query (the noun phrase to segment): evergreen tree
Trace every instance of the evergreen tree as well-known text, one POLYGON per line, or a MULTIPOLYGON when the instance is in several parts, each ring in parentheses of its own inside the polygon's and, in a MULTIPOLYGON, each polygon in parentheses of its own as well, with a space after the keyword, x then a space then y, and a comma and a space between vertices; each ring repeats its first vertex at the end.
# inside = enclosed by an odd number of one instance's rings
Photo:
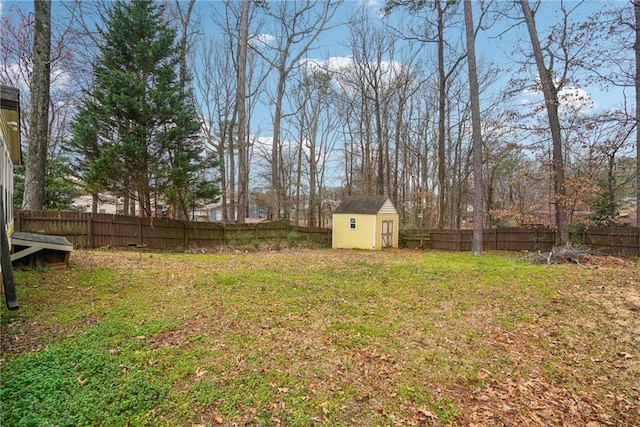
POLYGON ((99 57, 94 70, 94 85, 74 123, 70 148, 81 155, 78 161, 87 188, 93 193, 100 189, 122 198, 126 213, 134 212, 134 201, 138 201, 141 215, 150 216, 158 203, 164 202, 170 204, 177 216, 186 217, 188 210, 204 199, 214 200, 218 193, 213 183, 205 184, 203 176, 204 160, 202 156, 204 148, 200 134, 201 124, 198 120, 191 93, 181 86, 176 72, 179 62, 175 40, 176 31, 165 23, 163 5, 150 0, 137 0, 130 2, 117 1, 109 13, 99 57), (208 190, 205 196, 201 190, 204 186, 208 190))
MULTIPOLYGON (((63 157, 47 158, 45 177, 44 175, 44 189, 42 210, 71 211, 78 209, 74 204, 74 200, 82 195, 82 190, 74 181, 69 179, 73 167, 69 161, 63 157)), ((14 193, 13 208, 19 210, 23 205, 23 195, 25 183, 25 165, 16 165, 14 168, 14 193)))

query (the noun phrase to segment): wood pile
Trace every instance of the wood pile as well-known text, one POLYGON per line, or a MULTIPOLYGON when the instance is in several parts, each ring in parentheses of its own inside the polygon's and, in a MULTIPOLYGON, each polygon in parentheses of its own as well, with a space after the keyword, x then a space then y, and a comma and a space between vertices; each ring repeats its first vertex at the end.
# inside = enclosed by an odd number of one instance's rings
POLYGON ((575 247, 570 243, 565 244, 567 245, 554 247, 548 252, 538 252, 532 256, 531 263, 536 264, 561 264, 566 263, 581 264, 590 254, 590 250, 586 248, 581 248, 575 247))

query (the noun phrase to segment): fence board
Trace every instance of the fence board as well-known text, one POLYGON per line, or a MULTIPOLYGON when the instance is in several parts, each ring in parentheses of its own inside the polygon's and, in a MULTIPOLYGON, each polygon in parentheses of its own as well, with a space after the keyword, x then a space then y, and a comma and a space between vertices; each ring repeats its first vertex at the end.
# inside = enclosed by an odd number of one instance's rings
POLYGON ((425 249, 431 247, 431 234, 429 230, 415 229, 403 229, 399 231, 399 246, 412 249, 425 249))
MULTIPOLYGON (((531 251, 539 250, 548 251, 555 245, 555 230, 545 227, 528 227, 524 228, 504 228, 486 229, 483 233, 484 250, 531 251)), ((637 227, 599 227, 597 228, 588 228, 584 232, 572 235, 572 241, 578 241, 593 249, 609 253, 640 256, 640 233, 637 227)), ((426 234, 430 235, 429 244, 430 248, 443 250, 470 251, 472 246, 473 230, 414 230, 401 230, 402 241, 406 243, 408 247, 419 239, 423 239, 426 234)))
POLYGON ((269 222, 254 224, 230 224, 180 221, 163 218, 152 218, 107 214, 97 214, 70 212, 41 212, 17 211, 15 222, 15 230, 64 236, 76 247, 87 248, 112 247, 125 247, 132 244, 142 244, 151 249, 178 249, 204 247, 213 247, 228 243, 249 243, 255 240, 285 239, 292 230, 311 241, 324 242, 331 241, 331 229, 300 227, 289 225, 285 222, 269 222))
POLYGON ((588 247, 599 250, 605 253, 609 253, 640 256, 640 229, 636 227, 598 227, 596 228, 588 228, 581 233, 577 234, 576 239, 588 247))
POLYGON ((462 250, 461 243, 461 230, 432 230, 430 234, 431 234, 431 246, 433 249, 450 250, 455 250, 457 251, 462 250))
MULTIPOLYGON (((15 230, 64 236, 76 247, 95 248, 111 246, 122 247, 132 244, 144 244, 151 249, 176 249, 210 247, 232 243, 250 243, 256 240, 288 239, 293 231, 298 239, 304 235, 308 241, 326 243, 331 241, 331 230, 323 228, 309 228, 290 225, 285 222, 267 222, 255 224, 231 224, 177 221, 164 218, 146 218, 107 214, 97 214, 70 212, 32 212, 18 211, 15 215, 15 230)), ((499 228, 483 230, 484 250, 509 250, 514 251, 535 250, 548 251, 553 247, 555 240, 555 231, 545 227, 529 227, 525 228, 499 228)), ((588 247, 604 252, 640 256, 640 230, 636 227, 600 227, 587 229, 572 236, 572 240, 584 243, 588 247)), ((434 230, 404 229, 400 231, 401 246, 413 248, 428 248, 457 251, 470 251, 472 246, 473 230, 434 230)))
POLYGON ((218 223, 209 223, 203 222, 201 223, 197 223, 197 228, 192 228, 190 223, 187 229, 189 246, 198 248, 201 247, 213 247, 225 244, 225 229, 223 225, 218 223))

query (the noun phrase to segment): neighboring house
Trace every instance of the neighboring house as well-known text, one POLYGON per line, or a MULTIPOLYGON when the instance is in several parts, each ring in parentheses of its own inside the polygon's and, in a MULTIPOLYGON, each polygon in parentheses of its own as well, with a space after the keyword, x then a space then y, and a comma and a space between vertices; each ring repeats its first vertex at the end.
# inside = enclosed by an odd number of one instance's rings
MULTIPOLYGON (((122 205, 115 197, 103 196, 97 203, 97 213, 104 214, 116 214, 122 211, 122 205)), ((73 205, 79 210, 83 212, 90 213, 92 212, 93 201, 93 197, 90 195, 85 195, 74 200, 73 205)))
POLYGON ((399 213, 388 196, 352 196, 343 200, 333 213, 332 248, 355 248, 379 250, 388 247, 398 248, 399 213))
MULTIPOLYGON (((269 213, 268 208, 257 203, 253 202, 249 202, 247 215, 245 222, 248 223, 256 223, 268 220, 268 215, 269 213)), ((223 214, 224 208, 221 202, 219 202, 211 207, 209 210, 209 217, 211 222, 221 222, 223 219, 223 214)), ((229 205, 227 208, 227 218, 229 218, 229 223, 234 221, 230 218, 233 218, 234 211, 229 205)))

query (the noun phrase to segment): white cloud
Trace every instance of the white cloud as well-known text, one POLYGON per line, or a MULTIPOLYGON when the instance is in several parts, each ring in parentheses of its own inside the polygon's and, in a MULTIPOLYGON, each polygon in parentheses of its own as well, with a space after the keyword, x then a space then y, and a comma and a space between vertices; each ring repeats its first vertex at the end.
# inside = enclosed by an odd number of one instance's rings
POLYGON ((273 145, 273 137, 269 136, 264 136, 254 135, 251 140, 252 146, 254 150, 260 153, 270 153, 273 145))
MULTIPOLYGON (((320 69, 325 71, 332 75, 333 80, 346 91, 351 84, 355 72, 366 72, 366 69, 358 71, 352 56, 336 56, 321 60, 308 58, 301 60, 301 65, 311 71, 320 69)), ((401 63, 396 61, 383 61, 379 64, 371 64, 370 70, 374 70, 378 75, 379 80, 383 83, 391 84, 399 77, 409 72, 408 67, 401 63)))
POLYGON ((67 71, 57 68, 51 70, 51 84, 53 88, 59 89, 63 89, 67 87, 71 82, 71 76, 67 71))
POLYGON ((268 45, 275 41, 275 37, 271 34, 266 33, 262 33, 262 34, 255 35, 251 37, 250 38, 248 42, 249 44, 255 48, 259 47, 261 45, 268 45))
POLYGON ((362 0, 361 4, 362 3, 365 7, 375 8, 379 9, 382 8, 382 2, 379 0, 362 0))
POLYGON ((559 104, 559 108, 565 111, 570 111, 581 112, 588 109, 593 108, 595 104, 590 95, 586 90, 578 87, 564 87, 558 94, 559 104))
POLYGON ((10 62, 5 66, 6 75, 8 79, 10 84, 16 87, 28 87, 30 83, 28 79, 28 74, 17 64, 10 62))
MULTIPOLYGON (((21 68, 18 64, 12 63, 7 63, 5 70, 10 84, 16 87, 29 88, 31 83, 28 78, 31 73, 31 64, 28 64, 25 69, 21 68)), ((60 68, 59 63, 58 65, 54 65, 50 72, 51 87, 51 91, 64 90, 71 84, 71 77, 68 71, 60 68)))
POLYGON ((319 69, 332 73, 340 72, 346 69, 349 69, 353 67, 353 58, 350 56, 334 56, 336 57, 331 57, 325 60, 321 60, 313 59, 308 58, 301 60, 301 65, 307 68, 311 71, 319 69))
MULTIPOLYGON (((589 92, 582 88, 573 86, 565 86, 558 92, 559 110, 562 112, 572 112, 581 113, 596 106, 592 98, 589 92)), ((544 100, 540 85, 536 85, 535 87, 526 89, 521 92, 522 97, 518 100, 519 104, 525 106, 538 103, 544 100)))

